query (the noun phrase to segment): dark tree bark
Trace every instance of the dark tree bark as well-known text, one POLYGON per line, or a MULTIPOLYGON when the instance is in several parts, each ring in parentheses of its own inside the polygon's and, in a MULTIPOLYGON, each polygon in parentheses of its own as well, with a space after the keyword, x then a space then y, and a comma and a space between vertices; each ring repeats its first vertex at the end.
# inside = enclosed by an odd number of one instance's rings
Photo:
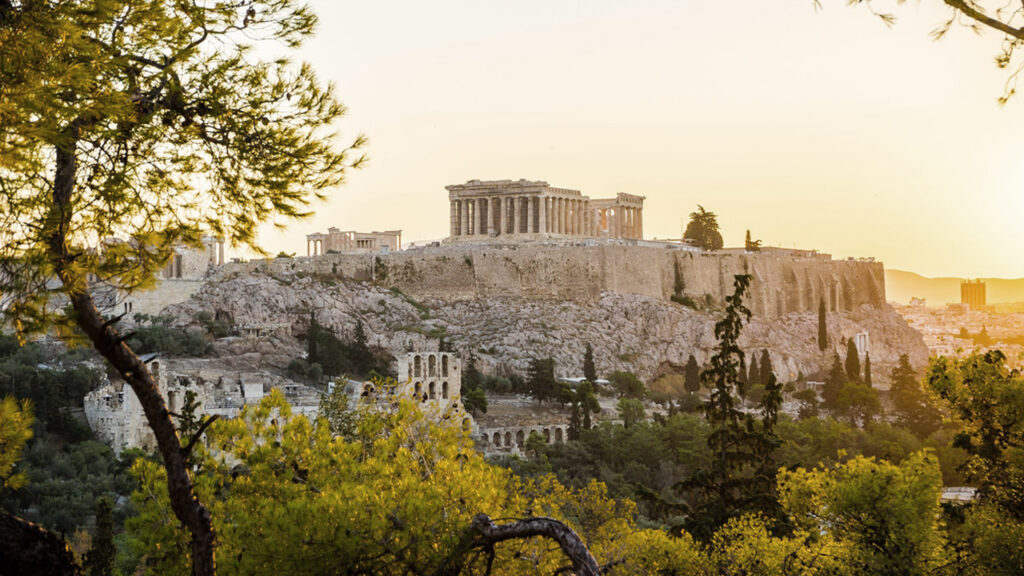
POLYGON ((8 576, 32 574, 62 576, 76 576, 80 574, 79 568, 75 563, 73 554, 63 538, 32 523, 5 513, 0 513, 0 575, 8 576))
POLYGON ((507 540, 537 537, 545 537, 556 541, 572 565, 572 569, 577 576, 598 576, 602 573, 599 565, 579 536, 567 525, 557 520, 546 517, 533 517, 498 526, 486 514, 479 514, 472 520, 471 529, 474 536, 473 546, 479 548, 488 548, 507 540))
POLYGON ((192 574, 196 576, 212 576, 216 573, 214 553, 215 540, 209 511, 196 497, 186 463, 185 454, 166 405, 150 372, 130 347, 125 343, 112 323, 105 322, 95 305, 84 277, 70 269, 75 257, 69 250, 67 234, 73 215, 72 194, 75 186, 77 165, 76 144, 81 127, 88 121, 78 119, 66 130, 56 150, 56 168, 50 226, 53 231, 49 239, 49 253, 56 274, 64 285, 75 314, 75 321, 97 350, 119 373, 132 388, 142 407, 148 423, 154 434, 167 476, 168 490, 173 513, 191 533, 192 574))

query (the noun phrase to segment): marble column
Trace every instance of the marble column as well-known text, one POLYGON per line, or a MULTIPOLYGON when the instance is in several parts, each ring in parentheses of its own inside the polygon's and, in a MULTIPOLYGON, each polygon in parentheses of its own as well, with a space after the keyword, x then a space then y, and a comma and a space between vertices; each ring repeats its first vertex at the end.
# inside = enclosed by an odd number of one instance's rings
POLYGON ((545 234, 548 232, 547 221, 547 211, 546 207, 547 197, 540 197, 538 203, 538 208, 539 212, 538 217, 538 233, 545 234))
POLYGON ((458 217, 457 219, 458 201, 453 199, 450 203, 450 236, 458 236, 458 217))
POLYGON ((468 234, 468 220, 467 216, 468 208, 468 204, 466 200, 461 200, 459 204, 459 219, 460 235, 464 236, 468 234))
POLYGON ((520 198, 517 196, 512 198, 513 214, 513 234, 519 234, 520 228, 520 198))
POLYGON ((565 199, 560 197, 558 200, 558 234, 566 234, 565 226, 568 222, 565 212, 566 212, 565 199))
POLYGON ((531 234, 536 232, 534 220, 535 216, 535 205, 536 197, 531 196, 526 198, 527 204, 527 221, 526 232, 531 234))
POLYGON ((642 208, 637 209, 637 235, 638 239, 643 239, 643 225, 642 212, 642 208))
POLYGON ((576 236, 585 236, 584 219, 584 202, 581 200, 576 200, 576 212, 577 210, 576 219, 577 229, 576 236))

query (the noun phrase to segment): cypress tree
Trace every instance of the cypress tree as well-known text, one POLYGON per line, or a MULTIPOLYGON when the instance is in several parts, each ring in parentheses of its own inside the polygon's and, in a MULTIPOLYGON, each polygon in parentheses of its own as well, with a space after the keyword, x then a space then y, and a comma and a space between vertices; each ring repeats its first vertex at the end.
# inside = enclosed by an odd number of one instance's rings
POLYGON ((872 387, 871 366, 869 353, 866 352, 865 358, 864 373, 864 382, 867 386, 872 387))
POLYGON ((821 351, 825 351, 828 346, 828 339, 826 319, 826 309, 824 300, 822 297, 820 300, 818 316, 818 346, 821 351))
POLYGON ((684 387, 688 392, 695 393, 699 391, 700 387, 700 368, 693 354, 691 354, 688 359, 685 369, 684 387))
POLYGON ((96 530, 91 549, 86 555, 83 566, 88 569, 88 576, 112 576, 114 572, 115 562, 117 552, 114 541, 113 504, 109 498, 104 497, 97 500, 96 505, 96 530))
POLYGON ((847 341, 847 355, 845 363, 845 367, 847 379, 850 382, 860 382, 861 380, 859 355, 854 340, 852 338, 847 341))
POLYGON ((773 375, 773 367, 769 353, 765 348, 762 353, 760 362, 759 383, 763 386, 767 387, 770 379, 773 375))
POLYGON ((825 408, 831 410, 835 410, 838 406, 839 391, 848 380, 838 353, 836 352, 833 357, 833 361, 829 375, 826 380, 822 392, 822 402, 825 408))
POLYGON ((758 364, 756 353, 751 355, 751 361, 749 367, 749 374, 746 379, 746 383, 750 388, 761 383, 761 373, 758 364))
POLYGON ((311 364, 319 362, 319 351, 320 327, 315 317, 315 313, 311 312, 310 317, 310 326, 307 335, 307 362, 311 364))
POLYGON ((597 378, 596 368, 593 355, 593 350, 591 344, 588 342, 586 346, 583 365, 583 372, 585 379, 591 382, 596 382, 597 378))

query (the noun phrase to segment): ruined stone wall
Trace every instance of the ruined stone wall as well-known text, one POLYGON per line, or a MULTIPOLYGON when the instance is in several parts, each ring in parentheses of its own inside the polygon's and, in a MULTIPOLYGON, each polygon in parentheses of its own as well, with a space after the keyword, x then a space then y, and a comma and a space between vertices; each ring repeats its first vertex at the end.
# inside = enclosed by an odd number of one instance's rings
POLYGON ((396 287, 413 298, 452 300, 500 297, 594 301, 604 292, 641 295, 668 301, 674 294, 678 276, 683 286, 682 294, 702 303, 707 297, 719 304, 731 293, 734 274, 750 273, 752 278, 747 304, 756 316, 770 318, 797 312, 816 312, 822 298, 830 311, 852 311, 865 304, 878 308, 884 307, 884 276, 882 263, 862 261, 838 261, 820 257, 804 257, 763 253, 731 254, 702 254, 656 247, 613 245, 575 246, 512 245, 503 247, 453 246, 380 255, 327 255, 311 258, 285 258, 226 265, 220 273, 228 276, 256 272, 272 274, 298 272, 346 280, 368 281, 396 287))

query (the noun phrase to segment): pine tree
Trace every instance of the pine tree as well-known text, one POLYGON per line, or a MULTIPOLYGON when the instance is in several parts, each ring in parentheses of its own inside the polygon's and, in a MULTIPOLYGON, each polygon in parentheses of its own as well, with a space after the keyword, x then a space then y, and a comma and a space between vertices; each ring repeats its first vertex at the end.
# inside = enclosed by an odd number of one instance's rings
POLYGON ((717 221, 717 215, 704 209, 703 206, 698 205, 698 210, 690 214, 690 219, 685 230, 683 239, 688 241, 704 250, 716 250, 723 248, 723 240, 719 230, 719 225, 717 221))
POLYGON ((846 376, 848 381, 853 382, 860 382, 861 380, 859 354, 853 338, 852 338, 847 341, 847 355, 845 363, 846 376))
POLYGON ((257 249, 257 233, 263 224, 308 216, 311 203, 344 182, 347 171, 363 161, 354 151, 365 142, 360 136, 345 150, 334 136, 345 108, 336 100, 332 84, 320 81, 312 67, 298 62, 292 52, 313 34, 318 19, 307 3, 291 0, 232 2, 37 2, 0 0, 0 183, 5 225, 0 243, 2 323, 22 333, 56 333, 89 342, 135 392, 168 476, 167 495, 176 523, 189 532, 194 575, 214 575, 215 540, 209 511, 197 496, 181 443, 155 379, 127 342, 116 321, 96 300, 90 276, 99 276, 112 292, 128 292, 153 284, 178 244, 202 250, 204 235, 219 237, 235 246, 257 249), (96 244, 115 235, 125 242, 96 244))
POLYGON ((96 529, 93 539, 91 548, 85 557, 84 566, 88 571, 88 576, 110 576, 114 574, 115 561, 117 553, 114 538, 113 504, 109 498, 104 497, 98 499, 96 503, 96 529))
POLYGON ((690 354, 685 367, 685 371, 684 388, 691 393, 697 393, 700 389, 700 369, 696 359, 693 354, 690 354))
POLYGON ((762 452, 769 444, 757 433, 753 416, 743 413, 739 408, 738 378, 744 355, 737 342, 743 321, 749 319, 751 313, 741 302, 750 280, 749 275, 736 275, 734 294, 726 298, 725 317, 715 325, 715 334, 719 341, 718 349, 711 359, 711 366, 701 374, 703 382, 712 390, 703 407, 710 429, 707 442, 710 453, 710 464, 680 484, 680 488, 694 490, 693 510, 685 522, 687 530, 693 535, 706 540, 721 526, 731 518, 762 507, 758 505, 765 482, 754 473, 765 461, 766 456, 762 452))
POLYGON ((586 345, 583 366, 583 374, 587 381, 592 382, 596 382, 597 378, 596 366, 595 365, 593 353, 593 349, 589 341, 586 345))
POLYGON ((870 356, 868 352, 865 353, 864 376, 864 382, 866 386, 872 387, 873 385, 871 373, 871 365, 870 356))
POLYGON ((818 347, 823 352, 828 348, 828 339, 826 317, 826 308, 824 298, 821 298, 819 303, 818 320, 818 347))

